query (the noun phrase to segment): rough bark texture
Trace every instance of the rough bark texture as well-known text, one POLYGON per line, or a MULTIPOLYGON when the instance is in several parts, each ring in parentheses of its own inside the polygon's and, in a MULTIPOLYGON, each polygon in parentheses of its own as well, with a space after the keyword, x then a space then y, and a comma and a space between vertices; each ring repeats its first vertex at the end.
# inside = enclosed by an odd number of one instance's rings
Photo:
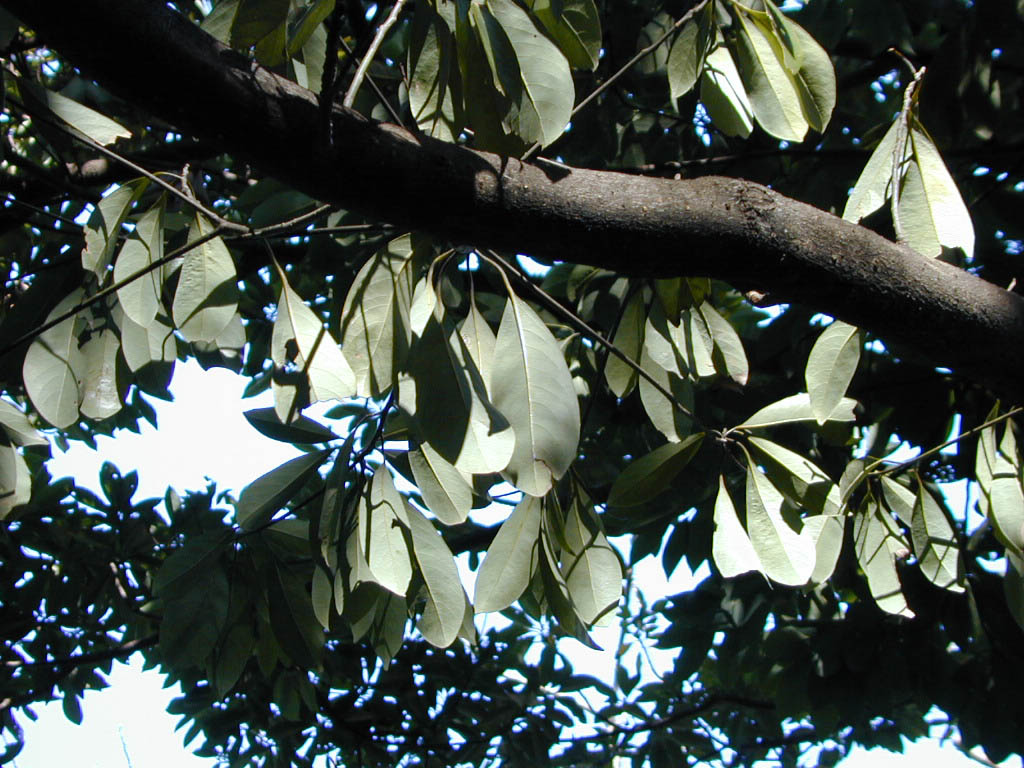
POLYGON ((461 242, 599 266, 634 276, 714 276, 739 287, 769 291, 776 301, 795 302, 874 331, 884 339, 912 345, 939 365, 948 366, 1020 401, 1024 391, 1024 299, 948 265, 922 257, 867 230, 749 182, 717 177, 677 181, 571 168, 549 163, 526 164, 424 138, 338 107, 334 109, 332 142, 319 133, 317 96, 228 49, 157 0, 84 0, 56 5, 35 0, 0 0, 47 42, 109 90, 202 139, 213 140, 313 197, 398 225, 422 229, 461 242))

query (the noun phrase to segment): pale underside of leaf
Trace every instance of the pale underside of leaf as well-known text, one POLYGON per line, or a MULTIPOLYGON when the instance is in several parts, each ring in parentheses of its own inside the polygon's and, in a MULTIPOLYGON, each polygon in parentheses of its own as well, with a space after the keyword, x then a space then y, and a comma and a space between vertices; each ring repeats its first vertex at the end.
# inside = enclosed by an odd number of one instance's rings
POLYGON ((739 520, 732 501, 725 486, 724 478, 720 477, 719 488, 714 510, 714 532, 712 542, 712 556, 716 566, 726 579, 751 571, 762 571, 761 563, 750 539, 739 520))
POLYGON ((538 563, 538 544, 542 511, 541 498, 526 495, 499 529, 487 552, 476 578, 473 605, 477 613, 496 611, 506 608, 518 599, 526 589, 538 563))
POLYGON ((859 331, 856 327, 836 320, 824 330, 815 343, 809 356, 805 371, 805 380, 813 414, 819 424, 823 424, 836 408, 844 395, 855 372, 860 358, 861 347, 859 331))

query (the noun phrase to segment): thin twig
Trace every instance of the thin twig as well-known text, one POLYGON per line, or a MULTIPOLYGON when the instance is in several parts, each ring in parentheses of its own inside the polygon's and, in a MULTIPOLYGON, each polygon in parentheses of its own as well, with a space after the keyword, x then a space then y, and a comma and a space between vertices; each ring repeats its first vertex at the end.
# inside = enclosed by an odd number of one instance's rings
MULTIPOLYGON (((575 116, 578 112, 603 93, 638 62, 658 48, 671 36, 698 13, 703 10, 710 0, 701 0, 672 25, 668 30, 655 41, 639 51, 624 65, 596 88, 573 108, 570 116, 575 116)), ((535 153, 542 146, 539 141, 529 148, 521 159, 525 161, 535 153)))
POLYGON ((387 33, 396 22, 404 5, 407 0, 396 0, 391 12, 385 20, 378 28, 373 39, 356 72, 343 100, 343 107, 351 108, 367 71, 382 43, 387 33))

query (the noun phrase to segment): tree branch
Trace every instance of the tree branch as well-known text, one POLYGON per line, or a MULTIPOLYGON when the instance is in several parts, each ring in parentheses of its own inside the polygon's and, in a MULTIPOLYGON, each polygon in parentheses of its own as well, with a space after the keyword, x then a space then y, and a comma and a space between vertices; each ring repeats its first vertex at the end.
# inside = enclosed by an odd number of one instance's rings
POLYGON ((728 281, 737 288, 767 290, 780 301, 795 302, 873 331, 887 341, 909 344, 932 360, 995 388, 1010 399, 1024 401, 1024 299, 947 264, 925 258, 870 231, 750 182, 714 177, 672 180, 521 162, 417 136, 394 125, 376 123, 339 105, 332 114, 335 142, 329 149, 317 140, 317 96, 223 46, 165 4, 132 0, 86 0, 66 5, 58 15, 36 0, 0 0, 44 39, 108 89, 197 136, 222 142, 227 150, 248 156, 258 167, 314 197, 401 226, 427 230, 459 242, 598 266, 633 276, 708 276, 728 281))

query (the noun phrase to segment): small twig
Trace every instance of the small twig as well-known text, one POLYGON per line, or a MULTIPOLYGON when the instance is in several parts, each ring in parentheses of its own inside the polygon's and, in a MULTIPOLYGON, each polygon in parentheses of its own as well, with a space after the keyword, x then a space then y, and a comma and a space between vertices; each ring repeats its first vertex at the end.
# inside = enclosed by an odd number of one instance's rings
MULTIPOLYGON (((636 53, 629 61, 596 88, 573 108, 570 116, 574 116, 611 86, 637 63, 658 48, 671 36, 698 13, 703 10, 710 0, 701 0, 672 25, 667 31, 656 40, 636 53)), ((535 153, 542 146, 538 141, 526 151, 521 160, 525 161, 535 153)))
POLYGON ((347 108, 351 108, 368 69, 372 61, 380 47, 387 33, 396 22, 404 5, 407 0, 396 0, 391 12, 385 20, 378 28, 368 50, 364 56, 344 97, 343 106, 347 108))
MULTIPOLYGON (((378 85, 373 77, 367 74, 366 81, 374 91, 379 101, 384 107, 394 122, 400 126, 406 127, 401 117, 378 85)), ((360 61, 352 50, 342 38, 340 42, 348 55, 358 62, 360 61)))

